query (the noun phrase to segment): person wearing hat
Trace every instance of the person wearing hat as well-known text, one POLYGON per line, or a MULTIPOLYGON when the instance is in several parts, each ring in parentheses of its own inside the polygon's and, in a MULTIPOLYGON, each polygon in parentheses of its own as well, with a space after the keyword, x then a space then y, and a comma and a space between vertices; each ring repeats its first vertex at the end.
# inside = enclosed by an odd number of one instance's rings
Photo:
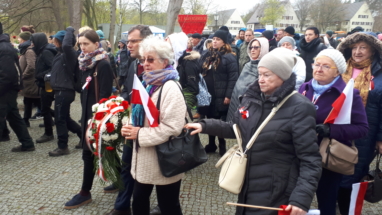
POLYGON ((291 37, 295 40, 296 48, 298 49, 300 48, 299 43, 300 45, 300 35, 296 33, 295 34, 295 30, 293 26, 289 26, 285 28, 285 36, 289 36, 291 37))
POLYGON ((238 33, 239 38, 236 42, 236 44, 237 48, 241 49, 240 48, 242 44, 245 40, 245 36, 246 28, 241 28, 239 31, 239 35, 238 33))
MULTIPOLYGON (((201 73, 206 83, 209 92, 212 98, 209 106, 201 107, 198 108, 199 114, 214 119, 225 120, 228 110, 233 89, 237 80, 239 75, 237 58, 233 53, 229 41, 229 32, 224 30, 219 30, 214 33, 212 45, 200 60, 199 70, 201 73)), ((209 142, 205 149, 207 153, 214 153, 217 149, 215 142, 215 135, 209 135, 209 142)), ((219 137, 219 154, 224 155, 226 151, 226 143, 224 139, 219 137)))
MULTIPOLYGON (((287 100, 265 126, 251 147, 246 153, 247 157, 246 172, 243 186, 238 196, 238 203, 271 207, 278 207, 283 204, 289 206, 285 209, 295 215, 305 215, 309 209, 321 175, 322 163, 316 139, 315 121, 316 111, 314 105, 301 94, 295 93, 287 100)), ((241 99, 240 105, 235 112, 233 119, 225 123, 215 119, 206 119, 199 122, 187 124, 185 127, 189 129, 196 129, 190 134, 203 133, 219 136, 221 138, 236 138, 232 126, 236 124, 241 133, 243 149, 259 127, 275 106, 294 91, 296 78, 292 70, 296 60, 296 56, 292 54, 285 54, 285 49, 277 48, 261 58, 258 66, 259 76, 249 87, 241 99)), ((274 211, 240 207, 236 207, 236 215, 246 215, 250 214, 273 215, 278 213, 274 211)))
POLYGON ((6 119, 10 126, 15 133, 20 143, 22 144, 11 149, 12 152, 22 152, 35 151, 34 143, 28 131, 24 120, 21 118, 17 104, 18 93, 22 88, 22 76, 17 53, 10 41, 10 39, 8 35, 3 34, 3 29, 1 21, 0 24, 0 134, 2 138, 1 141, 9 141, 9 131, 6 126, 6 119))
POLYGON ((58 147, 54 150, 49 152, 49 156, 59 156, 66 155, 70 153, 68 146, 68 132, 70 131, 75 134, 81 139, 82 135, 81 128, 70 116, 70 107, 75 98, 74 79, 74 72, 78 63, 76 51, 74 49, 76 42, 74 34, 74 28, 69 27, 65 30, 59 31, 53 36, 53 42, 59 53, 54 57, 51 72, 50 83, 55 95, 55 117, 57 135, 58 143, 57 141, 58 147))
MULTIPOLYGON (((366 136, 368 129, 368 124, 365 109, 358 89, 354 89, 352 106, 351 111, 351 122, 348 124, 323 124, 325 120, 332 110, 332 105, 341 94, 346 86, 346 84, 341 75, 346 72, 346 62, 342 53, 334 49, 325 49, 317 55, 313 64, 313 79, 301 86, 299 92, 311 101, 316 106, 316 129, 318 141, 317 143, 320 144, 323 138, 327 137, 338 141, 346 145, 351 146, 353 140, 366 136)), ((327 215, 336 215, 336 204, 338 192, 343 175, 324 168, 323 169, 316 193, 318 202, 318 207, 321 213, 327 215)))
POLYGON ((30 127, 30 123, 29 120, 31 117, 33 105, 40 109, 41 105, 40 97, 37 85, 35 83, 35 67, 36 55, 33 50, 30 39, 31 33, 27 31, 18 34, 19 47, 18 45, 20 55, 19 62, 22 73, 23 87, 22 93, 24 97, 23 101, 24 105, 24 120, 27 126, 30 127))
POLYGON ((330 30, 326 32, 326 37, 328 38, 331 48, 332 46, 335 50, 337 48, 338 44, 334 37, 333 38, 333 34, 334 32, 330 30))
POLYGON ((276 48, 277 48, 277 42, 274 36, 273 31, 269 30, 267 30, 263 32, 262 35, 264 37, 268 39, 269 43, 269 51, 271 51, 276 48))
POLYGON ((191 41, 193 48, 194 51, 198 51, 201 55, 203 53, 203 49, 204 43, 206 39, 202 37, 199 33, 195 33, 191 35, 191 41))
POLYGON ((306 66, 304 61, 299 55, 298 51, 296 51, 296 46, 295 41, 292 37, 288 36, 285 36, 279 41, 278 46, 279 47, 283 47, 287 49, 292 51, 296 56, 297 57, 297 61, 295 65, 292 70, 296 75, 296 84, 295 88, 297 91, 304 82, 305 82, 306 72, 306 66))

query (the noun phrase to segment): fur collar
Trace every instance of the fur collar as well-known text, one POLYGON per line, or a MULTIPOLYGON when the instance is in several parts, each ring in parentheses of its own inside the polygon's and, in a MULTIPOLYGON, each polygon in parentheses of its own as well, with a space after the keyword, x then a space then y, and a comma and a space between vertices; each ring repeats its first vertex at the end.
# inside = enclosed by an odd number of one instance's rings
MULTIPOLYGON (((287 96, 294 91, 296 83, 296 74, 292 73, 289 79, 285 81, 284 82, 274 93, 268 100, 269 101, 273 103, 278 102, 279 102, 287 96)), ((254 83, 249 86, 249 88, 246 93, 248 96, 253 97, 257 99, 262 100, 261 93, 262 95, 259 85, 258 81, 257 79, 254 83)))
POLYGON ((351 58, 352 52, 350 46, 361 41, 363 41, 367 43, 371 46, 375 48, 377 53, 376 54, 379 59, 377 61, 381 60, 382 52, 382 41, 380 41, 376 38, 370 35, 363 33, 355 33, 346 37, 345 41, 341 42, 338 47, 337 49, 344 54, 345 59, 347 60, 351 58))
POLYGON ((184 60, 191 60, 189 61, 200 59, 201 56, 199 52, 197 51, 191 51, 189 54, 184 57, 184 60))

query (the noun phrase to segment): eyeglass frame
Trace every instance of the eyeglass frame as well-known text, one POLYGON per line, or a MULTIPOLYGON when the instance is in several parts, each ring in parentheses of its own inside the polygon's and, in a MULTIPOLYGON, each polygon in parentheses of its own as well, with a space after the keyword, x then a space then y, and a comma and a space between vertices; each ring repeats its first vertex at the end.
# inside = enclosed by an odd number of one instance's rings
POLYGON ((128 40, 127 39, 126 44, 132 43, 133 44, 135 44, 142 41, 144 39, 130 39, 132 40, 128 40))
POLYGON ((254 48, 256 50, 260 49, 262 47, 260 46, 251 46, 250 45, 249 50, 252 50, 254 48))
POLYGON ((143 65, 146 61, 151 64, 157 59, 163 59, 161 58, 141 58, 140 60, 139 58, 139 63, 143 65))
POLYGON ((312 69, 316 69, 313 67, 317 67, 318 70, 320 67, 324 70, 327 71, 331 69, 337 69, 337 67, 331 67, 327 65, 322 64, 318 66, 316 66, 313 62, 312 67, 312 69))

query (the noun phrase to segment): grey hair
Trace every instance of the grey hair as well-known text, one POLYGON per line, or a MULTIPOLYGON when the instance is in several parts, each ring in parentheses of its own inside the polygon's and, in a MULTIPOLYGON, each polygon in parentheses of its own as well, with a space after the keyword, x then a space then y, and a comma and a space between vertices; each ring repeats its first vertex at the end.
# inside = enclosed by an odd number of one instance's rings
POLYGON ((171 45, 167 42, 160 38, 156 36, 150 35, 143 40, 140 45, 139 52, 140 56, 143 56, 143 54, 148 52, 152 52, 156 53, 161 60, 168 60, 168 65, 172 65, 174 61, 174 54, 171 45))

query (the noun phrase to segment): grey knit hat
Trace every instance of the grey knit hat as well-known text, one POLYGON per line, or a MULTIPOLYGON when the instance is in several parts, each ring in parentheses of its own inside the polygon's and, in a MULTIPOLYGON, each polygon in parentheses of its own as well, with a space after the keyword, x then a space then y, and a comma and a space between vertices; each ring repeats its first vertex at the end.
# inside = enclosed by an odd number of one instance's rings
POLYGON ((30 40, 31 34, 30 32, 26 31, 21 33, 18 35, 18 36, 25 41, 26 41, 30 40))
POLYGON ((320 56, 324 56, 328 57, 333 60, 336 65, 337 68, 340 74, 342 74, 346 72, 347 64, 346 66, 346 61, 342 53, 339 51, 335 49, 324 49, 317 55, 315 59, 319 58, 320 56))
POLYGON ((288 80, 292 74, 292 70, 295 65, 297 61, 297 57, 295 53, 292 51, 288 49, 282 48, 276 48, 274 50, 262 57, 258 65, 258 67, 264 67, 268 69, 274 73, 278 76, 284 81, 288 80))
POLYGON ((283 46, 281 45, 285 42, 289 42, 293 47, 295 50, 296 45, 295 41, 292 37, 288 36, 285 36, 279 41, 278 46, 278 47, 283 46))

